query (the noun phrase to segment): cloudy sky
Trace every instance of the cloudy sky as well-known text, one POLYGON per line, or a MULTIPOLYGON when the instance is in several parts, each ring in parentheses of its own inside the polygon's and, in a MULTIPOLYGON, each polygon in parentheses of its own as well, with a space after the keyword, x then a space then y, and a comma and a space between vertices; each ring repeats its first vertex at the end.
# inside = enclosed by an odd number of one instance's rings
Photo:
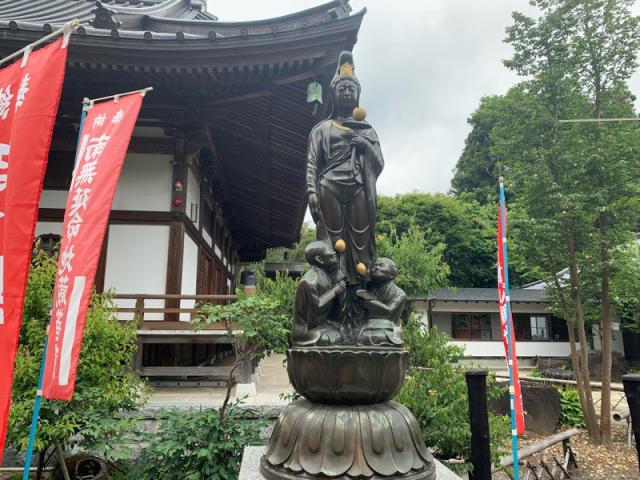
MULTIPOLYGON (((353 0, 351 4, 356 12, 366 6, 367 10, 354 52, 356 73, 363 86, 361 105, 368 110, 368 118, 379 134, 385 156, 386 167, 378 182, 378 192, 385 195, 414 191, 445 192, 449 189, 453 168, 462 150, 469 128, 466 120, 477 107, 482 96, 505 93, 519 79, 503 66, 501 60, 510 56, 510 48, 503 43, 505 27, 511 24, 511 11, 533 12, 525 0, 353 0)), ((223 21, 258 19, 282 15, 324 3, 324 0, 257 0, 209 1, 209 9, 223 21)), ((639 82, 636 77, 630 86, 637 95, 639 82)))

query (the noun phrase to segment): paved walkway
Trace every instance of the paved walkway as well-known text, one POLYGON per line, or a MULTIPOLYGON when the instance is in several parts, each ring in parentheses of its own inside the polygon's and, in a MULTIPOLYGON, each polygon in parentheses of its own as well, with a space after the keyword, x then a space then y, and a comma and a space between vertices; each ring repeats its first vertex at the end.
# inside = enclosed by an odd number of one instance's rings
MULTIPOLYGON (((283 405, 289 402, 280 398, 281 394, 291 394, 295 391, 290 384, 284 363, 285 355, 273 355, 262 360, 257 370, 256 394, 244 398, 244 402, 251 405, 283 405)), ((155 389, 148 404, 148 408, 195 407, 202 407, 207 408, 218 407, 222 404, 227 389, 223 387, 199 387, 195 388, 179 387, 161 387, 155 389)), ((233 387, 231 401, 236 400, 236 388, 233 387)))

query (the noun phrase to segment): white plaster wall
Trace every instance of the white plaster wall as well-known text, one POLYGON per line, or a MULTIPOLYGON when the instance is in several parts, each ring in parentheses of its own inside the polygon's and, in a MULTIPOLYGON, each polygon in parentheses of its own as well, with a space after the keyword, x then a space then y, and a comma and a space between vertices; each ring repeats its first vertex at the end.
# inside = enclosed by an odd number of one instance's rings
MULTIPOLYGON (((145 293, 150 294, 164 294, 166 290, 166 280, 167 258, 169 235, 169 226, 131 225, 110 225, 108 235, 107 255, 104 290, 114 289, 116 293, 125 294, 145 293)), ((144 307, 164 307, 164 300, 147 300, 144 307)), ((117 305, 124 307, 135 307, 135 300, 117 300, 117 305)), ((162 314, 145 314, 145 320, 163 320, 162 314)), ((130 320, 134 314, 121 314, 121 319, 130 320)))
POLYGON ((188 174, 187 186, 186 205, 186 213, 189 218, 191 218, 195 226, 198 227, 199 226, 200 208, 200 187, 197 178, 193 173, 191 169, 189 169, 188 174), (193 204, 197 205, 197 209, 198 213, 197 217, 192 218, 192 206, 193 204))
POLYGON ((170 162, 173 158, 173 155, 155 154, 136 154, 127 154, 117 188, 112 209, 117 210, 166 211, 171 210, 172 168, 170 162))
POLYGON ((202 233, 203 238, 207 244, 211 247, 213 246, 213 240, 209 233, 203 228, 202 233))
MULTIPOLYGON (((568 342, 517 342, 517 357, 533 357, 537 356, 548 357, 567 357, 570 353, 570 346, 568 342)), ((474 357, 505 357, 504 349, 502 341, 453 341, 454 344, 461 346, 465 348, 465 356, 474 357)))
POLYGON ((62 235, 62 222, 37 222, 35 231, 35 235, 36 239, 39 235, 50 234, 62 235))
POLYGON ((58 208, 65 209, 68 195, 68 191, 64 190, 48 190, 44 189, 42 192, 41 199, 39 205, 40 208, 58 208))
MULTIPOLYGON (((183 259, 183 264, 181 286, 181 293, 184 295, 195 295, 197 287, 197 274, 198 252, 198 246, 186 233, 184 238, 183 259)), ((195 305, 195 300, 181 300, 181 308, 193 308, 195 305)), ((180 313, 180 321, 190 321, 190 313, 180 313)))

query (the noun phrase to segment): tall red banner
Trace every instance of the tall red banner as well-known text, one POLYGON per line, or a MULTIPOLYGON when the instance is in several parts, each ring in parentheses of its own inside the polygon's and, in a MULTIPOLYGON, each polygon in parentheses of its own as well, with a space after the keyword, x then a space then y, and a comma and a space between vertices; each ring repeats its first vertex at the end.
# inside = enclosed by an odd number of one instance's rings
MULTIPOLYGON (((508 299, 506 289, 506 279, 505 272, 508 267, 505 263, 504 252, 504 244, 506 236, 506 231, 503 232, 502 223, 502 209, 500 208, 498 214, 497 241, 497 247, 498 267, 497 271, 498 283, 498 298, 501 323, 502 337, 508 366, 513 369, 514 397, 515 404, 514 409, 516 413, 516 427, 518 435, 524 433, 525 429, 521 389, 517 360, 517 356, 515 336, 510 306, 507 306, 508 299), (511 359, 509 356, 509 330, 511 333, 511 359), (508 328, 507 322, 510 322, 510 328, 508 328)), ((507 225, 507 221, 505 217, 505 226, 507 225)))
POLYGON ((26 55, 0 72, 0 272, 0 373, 0 463, 5 441, 10 404, 12 379, 31 255, 33 238, 53 128, 63 84, 67 54, 68 37, 64 37, 46 47, 26 55))
POLYGON ((139 92, 120 97, 117 101, 110 100, 94 105, 86 116, 80 136, 76 159, 63 225, 63 235, 54 292, 51 326, 45 368, 43 392, 45 398, 71 401, 73 394, 86 316, 107 223, 121 169, 143 98, 143 94, 139 92))

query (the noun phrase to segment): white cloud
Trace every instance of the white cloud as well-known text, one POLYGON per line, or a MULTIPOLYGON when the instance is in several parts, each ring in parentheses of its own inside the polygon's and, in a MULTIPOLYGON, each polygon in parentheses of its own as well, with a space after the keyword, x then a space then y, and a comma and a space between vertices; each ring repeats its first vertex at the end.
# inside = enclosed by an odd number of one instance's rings
MULTIPOLYGON (((504 93, 519 80, 502 65, 502 59, 510 57, 510 48, 503 43, 505 28, 512 23, 511 12, 515 10, 533 13, 526 0, 405 0, 401 2, 385 0, 352 0, 351 5, 356 11, 366 6, 368 10, 363 22, 355 52, 356 73, 363 85, 362 105, 370 112, 368 118, 378 131, 385 155, 386 167, 378 181, 379 191, 386 195, 411 191, 446 192, 449 188, 453 168, 463 148, 469 129, 466 119, 477 107, 482 96, 504 93)), ((211 2, 209 9, 223 21, 258 19, 283 15, 324 3, 320 0, 245 0, 233 2, 211 2)), ((640 91, 640 75, 635 75, 631 82, 632 92, 640 91)))

